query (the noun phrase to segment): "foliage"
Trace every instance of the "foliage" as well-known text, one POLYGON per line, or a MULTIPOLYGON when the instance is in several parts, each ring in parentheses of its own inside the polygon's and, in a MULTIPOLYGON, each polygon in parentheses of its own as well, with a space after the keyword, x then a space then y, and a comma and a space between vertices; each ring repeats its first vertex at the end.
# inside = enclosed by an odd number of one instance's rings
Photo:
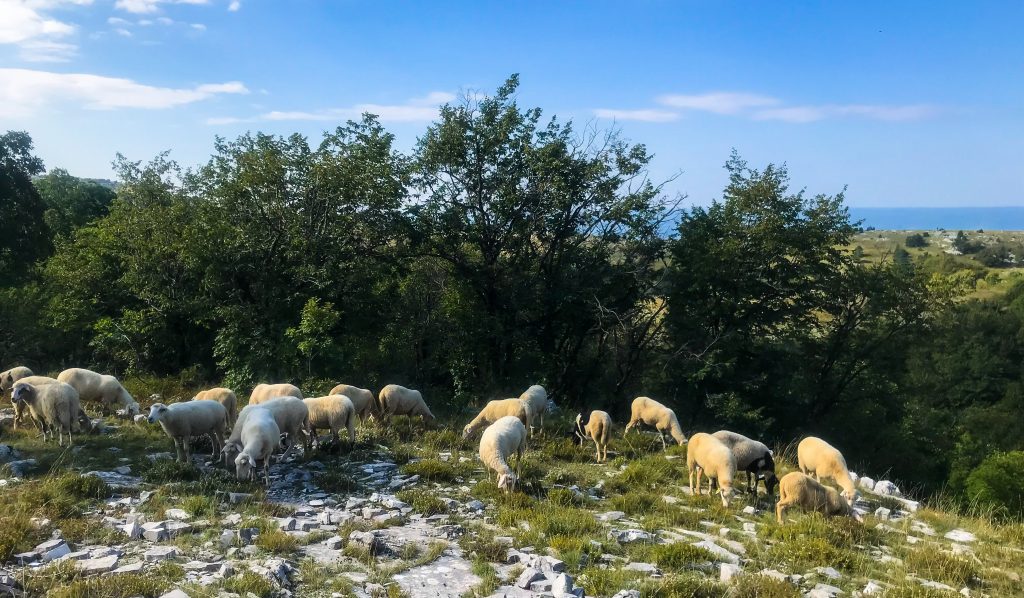
POLYGON ((920 233, 914 233, 906 237, 905 242, 906 247, 911 248, 920 248, 928 246, 928 242, 924 235, 920 233))
POLYGON ((1024 513, 1024 450, 1005 453, 998 453, 990 456, 969 474, 965 483, 965 494, 969 500, 991 505, 1007 515, 1020 518, 1024 513))
POLYGON ((45 204, 30 178, 44 170, 42 160, 32 155, 33 142, 26 132, 10 131, 0 136, 0 287, 8 286, 24 277, 36 260, 48 256, 52 246, 44 218, 45 204))

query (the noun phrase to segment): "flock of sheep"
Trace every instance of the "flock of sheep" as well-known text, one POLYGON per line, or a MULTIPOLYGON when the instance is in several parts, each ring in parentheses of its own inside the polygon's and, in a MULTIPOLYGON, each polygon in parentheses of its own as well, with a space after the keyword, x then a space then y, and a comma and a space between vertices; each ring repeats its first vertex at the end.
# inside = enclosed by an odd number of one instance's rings
MULTIPOLYGON (((283 460, 302 442, 306 451, 318 440, 317 430, 327 429, 337 443, 344 428, 350 442, 354 441, 356 419, 377 418, 384 422, 393 416, 420 417, 427 424, 435 419, 419 391, 392 384, 384 387, 375 398, 371 390, 340 384, 324 397, 308 398, 292 384, 260 384, 254 388, 245 407, 239 411, 236 394, 228 388, 215 388, 198 393, 191 401, 152 404, 148 417, 139 414, 139 405, 115 377, 79 368, 66 369, 55 378, 34 375, 27 367, 17 367, 0 373, 0 390, 10 392, 15 411, 15 427, 29 416, 46 437, 56 435, 60 446, 66 433, 70 446, 72 430, 90 431, 91 423, 80 402, 98 402, 105 415, 115 408, 126 416, 159 425, 174 442, 178 460, 189 462, 191 438, 210 437, 214 456, 234 465, 238 479, 255 479, 260 468, 267 484, 273 455, 284 448, 283 460)), ((798 453, 799 472, 791 472, 778 481, 772 451, 763 443, 724 429, 713 434, 697 433, 687 440, 673 411, 647 396, 634 399, 625 434, 640 424, 657 429, 664 448, 666 433, 679 445, 686 444, 690 491, 701 494, 702 477, 707 476, 709 494, 717 490, 725 507, 735 494, 733 484, 737 471, 746 471, 747 490, 756 494, 759 479, 763 479, 768 496, 779 486, 776 514, 781 524, 785 511, 794 505, 829 516, 842 515, 861 519, 851 506, 856 497, 855 485, 842 453, 819 438, 809 437, 799 442, 798 453), (843 492, 818 482, 830 477, 843 492)), ((498 488, 511 493, 519 478, 510 465, 513 456, 520 463, 536 421, 541 426, 550 401, 543 386, 533 385, 517 398, 490 401, 463 429, 463 438, 469 438, 482 429, 478 455, 488 471, 496 473, 498 488)), ((578 444, 590 439, 595 443, 597 463, 605 461, 613 421, 608 413, 596 410, 576 416, 573 434, 578 444)))

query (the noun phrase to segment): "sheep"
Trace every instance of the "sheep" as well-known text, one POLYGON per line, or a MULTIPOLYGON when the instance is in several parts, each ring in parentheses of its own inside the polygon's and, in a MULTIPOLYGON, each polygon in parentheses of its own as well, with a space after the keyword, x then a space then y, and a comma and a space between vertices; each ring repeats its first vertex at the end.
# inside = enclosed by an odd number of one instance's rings
POLYGON ((371 416, 375 416, 378 414, 377 405, 374 395, 369 389, 361 388, 345 384, 338 384, 327 394, 332 395, 342 395, 348 397, 351 401, 359 418, 364 421, 371 416))
POLYGON ((279 384, 260 384, 255 387, 249 397, 248 405, 257 405, 278 397, 291 396, 301 400, 305 397, 299 388, 291 384, 283 383, 279 384))
POLYGON ((510 469, 508 461, 514 453, 517 457, 517 469, 526 448, 527 429, 520 419, 514 416, 506 416, 499 419, 485 430, 481 437, 479 452, 479 456, 488 470, 493 470, 498 476, 498 488, 508 493, 513 490, 518 480, 517 474, 510 469))
POLYGON ((595 410, 589 413, 587 424, 583 424, 583 414, 577 414, 575 422, 574 435, 578 444, 582 445, 588 437, 594 440, 597 453, 597 462, 607 461, 607 446, 612 426, 611 416, 605 411, 595 410))
POLYGON ((694 475, 696 471, 696 494, 700 495, 701 475, 707 475, 709 479, 709 495, 711 492, 711 485, 712 479, 717 480, 723 506, 728 507, 731 501, 733 491, 732 484, 736 471, 736 461, 731 450, 722 442, 710 434, 702 433, 697 433, 690 438, 687 448, 687 464, 689 472, 689 481, 691 493, 695 490, 694 481, 694 475))
POLYGON ((853 503, 857 497, 856 487, 843 456, 840 451, 820 438, 814 437, 807 437, 798 444, 798 466, 803 473, 811 475, 819 482, 821 478, 830 477, 843 489, 843 496, 848 502, 853 503))
MULTIPOLYGON (((15 424, 16 426, 19 418, 23 420, 27 418, 35 423, 45 435, 44 426, 43 422, 37 418, 27 404, 12 401, 14 406, 15 424)), ((35 386, 47 385, 60 383, 57 379, 46 376, 35 375, 31 375, 19 379, 18 381, 35 386)), ((92 423, 85 414, 83 410, 82 415, 78 416, 81 426, 84 431, 92 431, 92 423)))
POLYGON ((638 397, 631 403, 631 418, 625 429, 624 436, 635 426, 640 423, 657 428, 662 441, 663 449, 667 449, 664 436, 666 432, 670 434, 680 446, 688 442, 682 431, 674 412, 670 409, 648 397, 638 397))
POLYGON ((217 402, 224 406, 228 415, 228 423, 231 427, 237 417, 237 397, 235 393, 228 388, 218 387, 198 392, 193 398, 192 401, 203 400, 212 400, 217 402))
POLYGON ((347 429, 349 442, 354 443, 356 438, 355 429, 356 410, 350 398, 346 396, 333 394, 324 397, 308 398, 303 400, 308 409, 309 417, 309 427, 314 439, 317 439, 317 430, 321 428, 329 428, 334 442, 339 442, 339 429, 347 429))
POLYGON ((519 398, 509 398, 507 399, 489 401, 476 417, 464 427, 463 434, 464 439, 472 436, 479 430, 505 416, 515 416, 529 429, 533 420, 530 402, 519 398))
POLYGON ((230 438, 225 443, 222 453, 226 464, 232 453, 242 448, 241 435, 246 417, 257 408, 266 408, 274 417, 277 425, 281 432, 288 435, 288 439, 285 454, 281 456, 281 460, 286 459, 296 445, 296 440, 303 437, 305 450, 309 451, 309 411, 304 402, 297 398, 290 396, 276 398, 258 405, 249 405, 241 410, 235 423, 230 438))
POLYGON ((241 480, 255 479, 255 468, 262 463, 266 486, 270 485, 269 472, 271 457, 280 447, 280 440, 281 430, 278 426, 274 414, 267 408, 261 406, 253 408, 247 413, 243 423, 240 415, 239 443, 240 448, 239 453, 234 460, 236 471, 236 477, 241 480))
POLYGON ((140 406, 128 392, 114 376, 100 374, 86 369, 78 368, 71 368, 63 371, 57 376, 57 380, 68 384, 75 388, 83 402, 99 402, 104 415, 109 414, 110 408, 117 405, 122 406, 128 416, 132 417, 140 413, 140 406))
POLYGON ((76 422, 85 430, 91 429, 91 423, 81 408, 78 393, 72 386, 63 383, 34 385, 20 380, 12 389, 13 402, 25 404, 42 429, 44 442, 48 431, 51 436, 55 431, 58 435, 58 444, 63 447, 63 434, 67 433, 69 447, 72 443, 72 432, 76 422))
POLYGON ((174 441, 178 460, 187 463, 191 461, 190 440, 194 437, 209 436, 213 447, 211 458, 216 458, 223 445, 228 425, 228 410, 220 403, 213 400, 199 400, 171 404, 155 403, 151 406, 148 420, 150 424, 159 423, 164 432, 174 441))
MULTIPOLYGON (((539 424, 541 429, 543 429, 543 422, 544 416, 548 409, 548 396, 546 391, 541 385, 532 385, 520 395, 519 399, 529 402, 531 414, 532 418, 539 418, 539 424)), ((530 434, 533 435, 533 428, 532 421, 528 424, 530 430, 530 434)))
POLYGON ((388 420, 391 416, 404 415, 409 417, 420 416, 425 424, 432 422, 436 419, 424 401, 420 391, 406 388, 396 384, 389 384, 382 389, 379 394, 377 408, 383 420, 388 420))
MULTIPOLYGON (((34 376, 33 372, 28 367, 22 366, 18 366, 0 373, 0 393, 5 395, 13 390, 14 384, 21 379, 34 376)), ((19 422, 29 416, 28 410, 22 407, 22 403, 13 403, 14 411, 14 416, 13 427, 16 431, 19 422)))
POLYGON ((775 474, 775 465, 772 452, 765 444, 737 433, 725 430, 721 430, 711 435, 721 441, 732 450, 736 463, 737 471, 745 471, 747 475, 747 485, 748 491, 756 494, 759 477, 763 476, 767 494, 771 495, 779 480, 775 474))
POLYGON ((779 524, 784 523, 784 512, 793 505, 801 506, 805 510, 819 512, 826 516, 849 516, 858 521, 862 521, 860 514, 853 510, 846 498, 835 489, 823 485, 806 474, 799 472, 791 472, 782 478, 779 485, 780 497, 776 507, 777 520, 779 524))

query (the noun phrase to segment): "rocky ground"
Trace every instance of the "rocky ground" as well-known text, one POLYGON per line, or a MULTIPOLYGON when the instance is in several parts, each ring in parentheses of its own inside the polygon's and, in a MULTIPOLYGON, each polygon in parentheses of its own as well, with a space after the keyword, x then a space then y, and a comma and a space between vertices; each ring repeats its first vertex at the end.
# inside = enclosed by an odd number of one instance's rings
POLYGON ((0 595, 117 596, 617 596, 694 596, 1019 595, 1024 554, 1020 526, 997 526, 981 520, 948 515, 903 498, 893 483, 859 478, 865 498, 856 504, 867 522, 829 520, 794 512, 785 526, 776 525, 770 500, 743 496, 727 509, 706 497, 692 497, 683 483, 684 453, 676 447, 663 455, 658 442, 642 447, 620 445, 619 458, 604 466, 591 463, 592 454, 555 438, 534 442, 523 468, 524 492, 503 497, 486 477, 467 444, 448 431, 431 431, 421 444, 381 437, 361 438, 355 449, 322 452, 272 467, 270 488, 234 483, 222 467, 194 456, 194 469, 172 464, 166 438, 128 426, 83 439, 73 468, 106 484, 84 484, 102 496, 58 511, 31 503, 51 485, 82 486, 46 453, 32 461, 33 444, 18 433, 0 451, 4 466, 0 493, 15 510, 26 509, 25 539, 0 570, 0 595), (140 438, 149 449, 127 454, 140 438))

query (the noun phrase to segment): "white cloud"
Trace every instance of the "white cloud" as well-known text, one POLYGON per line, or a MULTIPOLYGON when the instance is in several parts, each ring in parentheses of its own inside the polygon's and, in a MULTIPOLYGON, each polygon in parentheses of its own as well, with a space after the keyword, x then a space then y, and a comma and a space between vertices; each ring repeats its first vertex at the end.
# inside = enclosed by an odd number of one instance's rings
POLYGON ((894 122, 903 121, 919 120, 937 115, 940 111, 937 107, 923 104, 899 106, 873 105, 855 105, 794 106, 755 111, 751 116, 757 120, 777 120, 795 123, 802 123, 813 122, 831 118, 852 116, 875 120, 894 122))
POLYGON ((594 114, 598 117, 618 120, 631 121, 656 122, 669 122, 679 119, 679 114, 675 112, 651 109, 629 110, 603 109, 595 109, 594 114))
POLYGON ((30 40, 19 44, 19 57, 23 60, 29 62, 67 62, 77 54, 77 46, 73 44, 46 40, 30 40))
POLYGON ((0 44, 10 44, 17 47, 19 58, 25 61, 36 62, 65 62, 77 53, 77 46, 65 40, 76 32, 76 26, 55 17, 49 12, 72 6, 91 4, 92 0, 0 0, 0 44))
POLYGON ((118 17, 110 17, 107 19, 107 23, 113 26, 127 26, 131 24, 131 22, 125 19, 118 17))
POLYGON ((714 92, 696 95, 665 95, 657 98, 657 102, 666 106, 682 109, 704 111, 720 114, 736 114, 748 109, 777 105, 781 103, 779 99, 761 95, 747 93, 725 92, 714 92))
POLYGON ((159 23, 165 25, 172 25, 174 24, 174 20, 167 17, 159 17, 155 20, 159 23))
POLYGON ((122 28, 117 28, 113 31, 119 35, 126 37, 132 37, 133 33, 130 31, 126 29, 122 28))
POLYGON ((228 10, 232 12, 237 12, 241 7, 241 2, 238 0, 232 0, 228 6, 228 10))
POLYGON ((171 88, 146 85, 127 79, 88 74, 68 74, 26 69, 0 68, 0 117, 22 117, 34 114, 47 105, 59 103, 70 103, 87 109, 104 110, 124 108, 147 109, 166 109, 208 99, 218 94, 237 94, 249 92, 241 82, 199 85, 193 88, 171 88))
POLYGON ((207 4, 209 0, 117 0, 115 4, 115 8, 135 14, 146 14, 158 12, 160 9, 159 4, 192 4, 194 5, 207 4))
POLYGON ((363 103, 347 107, 332 108, 312 111, 282 111, 278 110, 266 112, 253 117, 242 118, 238 117, 218 117, 208 118, 205 122, 209 125, 223 125, 247 122, 274 121, 338 121, 358 119, 364 113, 376 114, 382 122, 427 122, 437 118, 439 111, 439 106, 456 98, 452 93, 434 91, 422 97, 412 98, 404 103, 391 105, 385 104, 363 103))
POLYGON ((194 23, 190 25, 190 27, 198 31, 205 31, 207 28, 205 24, 199 23, 194 23))

